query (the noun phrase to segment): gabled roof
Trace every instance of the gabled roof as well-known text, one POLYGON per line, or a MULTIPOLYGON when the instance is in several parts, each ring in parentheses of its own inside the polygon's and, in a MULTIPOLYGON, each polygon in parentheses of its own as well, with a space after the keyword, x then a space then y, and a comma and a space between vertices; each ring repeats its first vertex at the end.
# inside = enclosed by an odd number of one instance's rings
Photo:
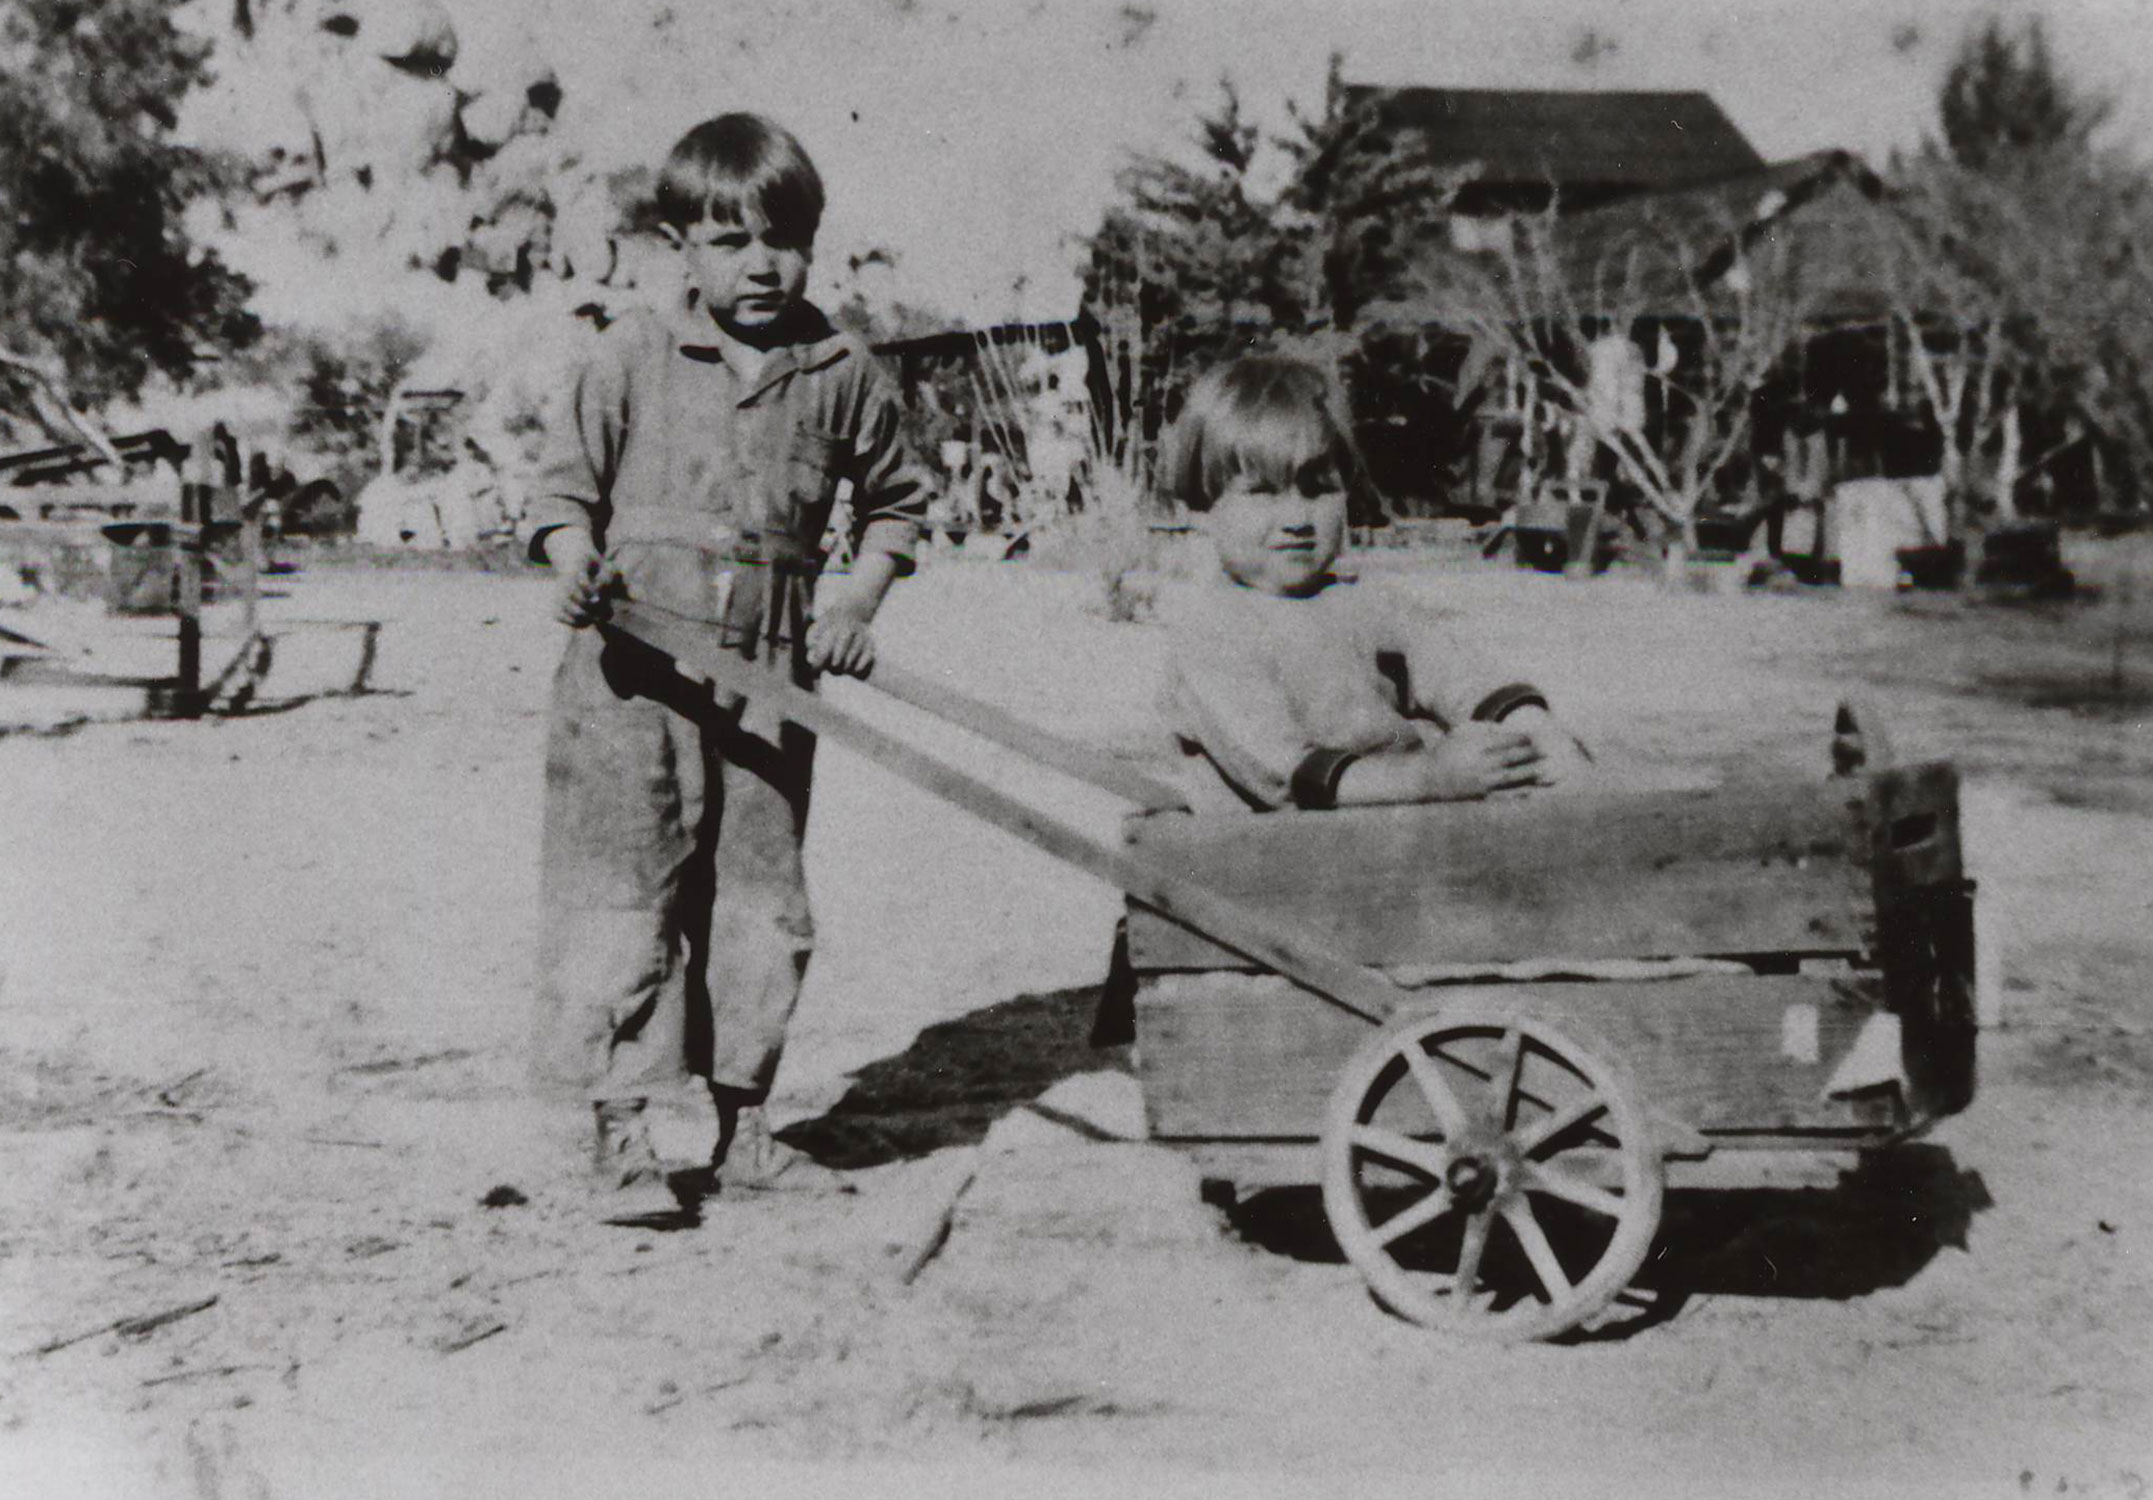
POLYGON ((1481 164, 1483 181, 1527 185, 1554 184, 1657 190, 1761 171, 1764 161, 1708 94, 1696 91, 1536 91, 1351 85, 1347 88, 1348 106, 1372 105, 1383 129, 1418 132, 1435 165, 1481 164))
MULTIPOLYGON (((1780 274, 1795 276, 1806 321, 1815 326, 1868 322, 1889 313, 1903 268, 1904 242, 1895 232, 1883 184, 1856 156, 1831 150, 1774 164, 1755 173, 1669 191, 1638 194, 1557 220, 1552 243, 1554 269, 1579 315, 1691 316, 1727 294, 1720 283, 1740 260, 1756 260, 1768 248, 1780 274)), ((1444 267, 1457 265, 1465 275, 1504 279, 1504 264, 1488 256, 1458 251, 1431 264, 1431 285, 1423 294, 1384 304, 1372 312, 1404 322, 1444 325, 1449 310, 1444 267)))
POLYGON ((1900 240, 1889 232, 1882 182, 1858 158, 1844 151, 1826 151, 1774 164, 1755 174, 1627 199, 1565 219, 1561 258, 1569 284, 1580 289, 1603 277, 1626 250, 1641 249, 1639 289, 1647 305, 1679 310, 1695 305, 1681 278, 1691 274, 1705 287, 1715 286, 1741 258, 1769 249, 1786 273, 1801 279, 1800 297, 1812 323, 1862 321, 1883 315, 1891 307, 1892 258, 1900 253, 1900 240))
POLYGON ((871 346, 875 355, 903 360, 951 360, 970 357, 987 348, 1015 344, 1038 347, 1054 354, 1098 337, 1098 325, 1088 312, 1081 312, 1073 319, 1033 323, 1011 323, 973 330, 962 329, 879 342, 871 346))
MULTIPOLYGON (((83 442, 41 446, 0 455, 0 484, 22 486, 63 480, 106 466, 107 459, 83 442)), ((124 462, 130 465, 164 462, 176 466, 189 454, 189 447, 176 441, 166 429, 156 428, 132 434, 113 436, 112 443, 124 462)))

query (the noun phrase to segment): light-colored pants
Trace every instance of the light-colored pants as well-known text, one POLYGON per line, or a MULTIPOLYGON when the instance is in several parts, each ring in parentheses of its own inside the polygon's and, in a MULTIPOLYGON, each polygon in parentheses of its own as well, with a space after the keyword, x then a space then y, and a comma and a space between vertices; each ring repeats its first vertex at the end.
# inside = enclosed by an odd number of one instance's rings
POLYGON ((573 633, 555 679, 547 745, 536 1071, 542 1089, 599 1100, 648 1096, 693 1075, 740 1090, 766 1091, 774 1076, 813 942, 801 855, 814 752, 813 736, 751 703, 731 706, 679 675, 663 657, 585 628, 573 633))

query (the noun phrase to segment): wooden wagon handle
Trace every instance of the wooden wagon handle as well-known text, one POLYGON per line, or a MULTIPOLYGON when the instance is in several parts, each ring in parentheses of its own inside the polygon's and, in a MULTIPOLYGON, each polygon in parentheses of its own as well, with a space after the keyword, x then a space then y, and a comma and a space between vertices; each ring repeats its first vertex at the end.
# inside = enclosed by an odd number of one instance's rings
POLYGON ((1388 977, 1333 951, 1320 934, 1296 930, 1293 925, 1175 875, 1133 849, 1110 847, 792 683, 786 676, 714 645, 708 635, 675 616, 623 601, 613 604, 611 621, 599 627, 610 635, 625 636, 688 667, 726 691, 765 701, 795 723, 846 746, 882 769, 952 803, 1056 859, 1081 869, 1168 918, 1283 976, 1337 1008, 1376 1024, 1389 1020, 1411 997, 1388 977))
POLYGON ((864 681, 887 696, 1149 811, 1184 810, 1189 806, 1186 792, 1171 783, 1149 774, 1104 751, 1043 730, 1004 709, 947 686, 930 676, 878 660, 864 681))
MULTIPOLYGON (((1149 812, 1189 809, 1187 791, 1170 781, 1151 774, 1108 751, 1046 731, 1003 708, 952 688, 929 675, 878 659, 864 682, 885 696, 1149 812)), ((617 600, 611 603, 613 623, 677 657, 651 632, 664 630, 661 618, 629 602, 617 600)))

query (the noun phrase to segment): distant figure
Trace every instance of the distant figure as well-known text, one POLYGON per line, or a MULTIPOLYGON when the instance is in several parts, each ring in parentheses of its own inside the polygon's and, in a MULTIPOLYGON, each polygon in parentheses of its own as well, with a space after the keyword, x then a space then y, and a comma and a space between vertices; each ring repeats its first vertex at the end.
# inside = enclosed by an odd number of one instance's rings
POLYGON ((1059 515, 1082 512, 1091 483, 1092 415, 1085 383, 1086 357, 1081 348, 1052 355, 1036 349, 1024 360, 1018 377, 1023 396, 1021 429, 1029 484, 1023 519, 1029 526, 1059 515))
POLYGON ((1839 482, 1829 494, 1832 539, 1841 565, 1840 582, 1847 587, 1895 588, 1902 580, 1901 552, 1945 546, 1949 539, 1944 484, 1940 474, 1910 478, 1866 478, 1839 482))
POLYGON ((968 530, 978 527, 975 467, 970 441, 962 438, 951 438, 940 442, 938 449, 938 459, 943 478, 942 496, 938 508, 946 527, 968 530))

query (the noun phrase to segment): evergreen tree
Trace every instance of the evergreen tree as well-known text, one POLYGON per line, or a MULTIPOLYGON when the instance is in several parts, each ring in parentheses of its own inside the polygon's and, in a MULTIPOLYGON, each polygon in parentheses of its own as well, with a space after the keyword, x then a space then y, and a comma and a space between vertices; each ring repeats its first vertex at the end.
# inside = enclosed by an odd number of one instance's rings
POLYGON ((1278 143, 1291 162, 1292 176, 1280 202, 1280 233, 1287 240, 1286 264, 1296 265, 1310 317, 1341 333, 1352 330, 1370 305, 1399 293, 1410 279, 1410 269, 1429 243, 1447 240, 1449 211, 1466 174, 1434 163, 1418 137, 1403 141, 1385 127, 1377 109, 1354 98, 1342 75, 1342 59, 1334 53, 1329 63, 1322 109, 1313 116, 1288 103, 1294 131, 1278 143))
POLYGON ((1116 178, 1120 202, 1110 209, 1091 243, 1086 286, 1094 301, 1134 301, 1146 326, 1170 331, 1186 346, 1208 346, 1263 338, 1270 327, 1299 317, 1292 298, 1277 283, 1277 249, 1269 205, 1253 194, 1249 180, 1259 142, 1258 129, 1243 119, 1238 95, 1228 82, 1217 110, 1198 119, 1195 142, 1201 149, 1200 165, 1150 153, 1134 158, 1116 178))
MULTIPOLYGON (((1981 511, 2009 517, 2019 491, 2042 483, 2050 466, 2081 443, 2102 454, 2105 504, 2129 503, 2153 452, 2153 276, 2139 247, 2153 229, 2153 185, 2142 166, 2099 149, 2092 138, 2111 113, 2111 101, 2060 72, 2038 19, 2014 35, 1993 19, 1967 35, 1948 72, 1937 102, 1943 139, 1897 170, 1892 199, 1906 240, 1897 315, 1909 331, 1915 369, 1945 441, 1944 467, 1981 511)), ((2085 504, 2091 496, 2058 493, 2058 505, 2085 504)))
POLYGON ((1229 356, 1272 346, 1281 331, 1297 330, 1306 314, 1275 219, 1275 204, 1254 190, 1251 178, 1261 139, 1259 129, 1243 117, 1238 96, 1229 81, 1216 110, 1198 119, 1193 143, 1201 150, 1193 162, 1152 154, 1135 157, 1117 177, 1119 199, 1087 242, 1086 301, 1104 327, 1122 408, 1116 415, 1116 430, 1148 441, 1170 419, 1182 388, 1195 373, 1229 356))
POLYGON ((2082 150, 2111 113, 2110 101, 2075 87, 2057 69, 2042 22, 2037 17, 2015 35, 2007 33, 2001 21, 1993 17, 1963 39, 1945 78, 1938 103, 1945 148, 1956 163, 1973 170, 1990 170, 2045 152, 2082 150))
POLYGON ((1425 404, 1431 392, 1419 327, 1386 328, 1380 308, 1410 285, 1412 266, 1432 238, 1447 238, 1446 218, 1462 174, 1430 163, 1425 151, 1385 130, 1377 109, 1348 89, 1334 54, 1320 109, 1307 113, 1289 103, 1289 132, 1266 142, 1228 82, 1217 109, 1197 120, 1194 141, 1200 157, 1137 156, 1118 178, 1119 198, 1087 245, 1086 301, 1103 327, 1118 403, 1113 430, 1145 446, 1174 417, 1182 389, 1201 371, 1243 353, 1284 350, 1328 364, 1352 393, 1357 407, 1378 410, 1425 404))
POLYGON ((76 404, 93 406, 135 392, 153 372, 178 377, 194 370, 201 356, 248 343, 260 330, 245 306, 249 283, 188 239, 182 220, 188 205, 220 189, 220 164, 173 140, 179 102, 205 75, 208 47, 183 35, 171 21, 176 0, 10 0, 0 11, 0 352, 0 410, 39 411, 43 384, 28 371, 47 371, 76 404))

